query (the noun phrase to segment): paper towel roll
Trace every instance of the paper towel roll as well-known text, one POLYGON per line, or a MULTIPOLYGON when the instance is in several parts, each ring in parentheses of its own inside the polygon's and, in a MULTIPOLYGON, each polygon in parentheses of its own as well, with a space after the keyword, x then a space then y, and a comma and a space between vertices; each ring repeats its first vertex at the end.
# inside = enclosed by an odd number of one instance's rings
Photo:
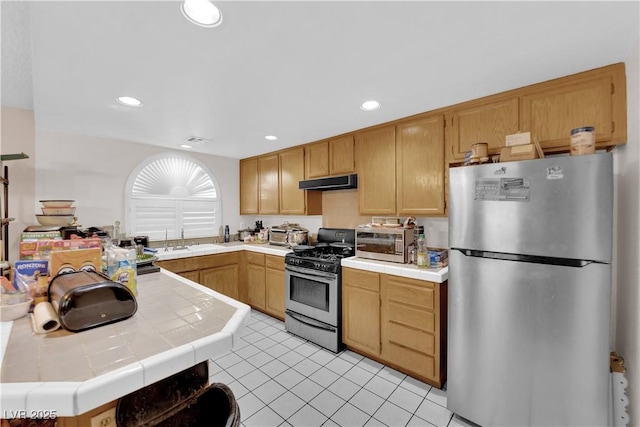
POLYGON ((35 332, 40 334, 52 332, 59 329, 60 325, 56 311, 49 302, 39 302, 34 308, 32 319, 35 332))

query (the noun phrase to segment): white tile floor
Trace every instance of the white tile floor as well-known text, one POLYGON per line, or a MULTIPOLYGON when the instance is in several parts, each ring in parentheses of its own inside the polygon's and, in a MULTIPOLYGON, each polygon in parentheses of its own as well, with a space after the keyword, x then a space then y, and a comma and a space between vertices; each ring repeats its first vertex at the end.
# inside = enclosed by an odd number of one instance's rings
POLYGON ((438 389, 348 350, 335 354, 285 331, 284 322, 254 310, 238 347, 210 362, 211 382, 223 382, 231 388, 240 406, 242 425, 246 427, 292 426, 469 426, 467 422, 451 413, 446 407, 446 391, 438 389))

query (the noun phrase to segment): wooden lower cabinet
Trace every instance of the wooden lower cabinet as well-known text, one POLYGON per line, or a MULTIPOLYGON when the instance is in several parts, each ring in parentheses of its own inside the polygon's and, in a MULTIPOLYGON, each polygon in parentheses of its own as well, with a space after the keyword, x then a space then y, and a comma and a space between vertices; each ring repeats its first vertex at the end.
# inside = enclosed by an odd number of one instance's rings
POLYGON ((184 258, 168 260, 158 261, 154 264, 157 266, 165 269, 200 284, 199 277, 199 260, 196 260, 196 257, 191 258, 184 258))
POLYGON ((280 256, 268 255, 258 253, 246 252, 247 286, 247 302, 253 308, 259 310, 282 320, 284 320, 285 303, 284 286, 285 288, 284 258, 280 256))
POLYGON ((347 268, 343 268, 343 341, 348 348, 439 388, 443 385, 446 379, 446 352, 447 282, 437 283, 347 268))
POLYGON ((205 286, 215 291, 228 296, 234 299, 238 299, 238 265, 228 265, 202 270, 200 273, 200 283, 205 286))
POLYGON ((285 311, 285 280, 284 257, 271 255, 265 255, 265 312, 284 321, 285 311))
POLYGON ((285 279, 284 256, 271 255, 248 251, 240 251, 221 254, 216 254, 170 260, 158 261, 156 265, 239 301, 243 302, 258 310, 280 319, 284 321, 285 305, 285 279))
POLYGON ((380 351, 380 283, 379 274, 366 271, 348 268, 342 268, 342 305, 343 317, 342 321, 343 335, 343 342, 352 349, 356 349, 369 354, 379 355, 380 351))
POLYGON ((265 310, 265 254, 248 252, 246 253, 247 265, 247 300, 248 304, 257 309, 263 311, 265 310))
POLYGON ((239 286, 239 257, 237 252, 230 252, 232 253, 215 254, 170 260, 158 261, 156 265, 175 273, 218 292, 235 299, 239 299, 239 294, 238 290, 239 286))
POLYGON ((200 283, 200 271, 196 270, 194 271, 190 271, 179 273, 178 274, 183 277, 189 280, 191 280, 197 283, 200 283))

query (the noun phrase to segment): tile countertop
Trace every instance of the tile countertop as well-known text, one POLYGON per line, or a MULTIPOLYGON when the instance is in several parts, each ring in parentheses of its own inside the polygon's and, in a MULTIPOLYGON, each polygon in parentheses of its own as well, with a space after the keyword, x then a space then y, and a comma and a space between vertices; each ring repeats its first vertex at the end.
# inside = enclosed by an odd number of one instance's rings
POLYGON ((217 244, 203 244, 191 245, 187 250, 176 250, 170 249, 166 253, 163 248, 157 248, 156 256, 158 257, 158 260, 165 260, 190 257, 213 254, 233 252, 244 250, 280 256, 283 256, 287 253, 293 251, 289 247, 273 245, 267 243, 257 244, 250 244, 238 241, 233 242, 217 244))
POLYGON ((373 260, 355 257, 342 259, 341 266, 346 267, 399 276, 415 279, 441 283, 448 280, 448 267, 430 269, 420 269, 412 264, 401 264, 397 263, 373 260))
MULTIPOLYGON (((342 259, 341 265, 347 267, 416 279, 440 283, 448 280, 448 267, 431 269, 419 269, 414 265, 373 260, 355 257, 342 259)), ((158 249, 157 255, 159 260, 164 260, 230 252, 245 250, 274 255, 282 256, 293 250, 287 247, 265 244, 249 244, 236 241, 223 244, 203 244, 191 246, 188 250, 183 250, 163 252, 162 248, 158 249)))
POLYGON ((130 319, 76 333, 69 332, 62 329, 45 335, 33 334, 29 315, 11 322, 0 322, 2 333, 0 356, 2 362, 1 403, 3 419, 11 413, 27 417, 40 411, 59 416, 73 416, 78 415, 230 350, 236 343, 250 315, 250 307, 163 269, 159 272, 138 277, 138 310, 130 319))

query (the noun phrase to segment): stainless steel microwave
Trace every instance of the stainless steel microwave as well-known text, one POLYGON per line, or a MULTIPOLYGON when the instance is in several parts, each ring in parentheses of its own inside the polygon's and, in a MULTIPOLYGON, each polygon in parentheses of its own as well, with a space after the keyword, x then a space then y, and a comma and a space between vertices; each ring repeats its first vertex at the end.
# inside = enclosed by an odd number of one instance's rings
POLYGON ((413 229, 376 227, 377 228, 356 228, 356 257, 401 263, 408 263, 409 249, 414 240, 413 229))

